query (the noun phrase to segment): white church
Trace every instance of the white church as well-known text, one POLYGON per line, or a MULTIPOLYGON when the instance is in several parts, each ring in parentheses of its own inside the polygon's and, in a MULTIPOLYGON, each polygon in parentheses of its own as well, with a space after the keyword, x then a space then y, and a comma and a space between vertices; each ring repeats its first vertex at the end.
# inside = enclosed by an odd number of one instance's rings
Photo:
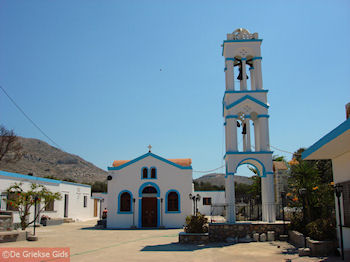
MULTIPOLYGON (((270 223, 275 221, 274 176, 269 140, 268 107, 267 96, 268 90, 263 89, 261 66, 261 54, 260 47, 262 42, 257 33, 251 34, 248 30, 240 28, 227 35, 227 39, 223 43, 223 55, 225 59, 225 70, 226 86, 223 101, 223 113, 225 129, 226 151, 224 157, 226 165, 225 188, 226 223, 235 223, 235 205, 234 176, 238 167, 244 164, 249 164, 255 167, 262 179, 262 220, 270 223), (240 129, 243 141, 243 147, 239 149, 237 141, 240 129), (239 85, 235 87, 235 76, 239 81, 239 85)), ((108 209, 107 228, 142 228, 153 227, 178 228, 184 226, 186 216, 192 214, 192 202, 189 198, 189 194, 193 193, 191 159, 166 159, 160 156, 153 154, 150 147, 149 152, 132 160, 124 160, 114 161, 112 167, 108 167, 108 188, 107 205, 108 209)))

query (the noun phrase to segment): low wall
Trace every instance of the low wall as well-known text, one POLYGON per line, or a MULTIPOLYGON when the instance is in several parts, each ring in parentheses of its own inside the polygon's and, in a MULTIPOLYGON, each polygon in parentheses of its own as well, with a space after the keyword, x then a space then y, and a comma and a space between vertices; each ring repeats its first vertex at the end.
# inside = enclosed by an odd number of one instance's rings
MULTIPOLYGON (((321 241, 313 240, 309 237, 306 237, 306 247, 310 248, 311 257, 312 256, 328 256, 332 254, 334 254, 336 248, 337 242, 335 241, 321 241)), ((289 242, 298 248, 305 247, 305 242, 304 235, 301 233, 297 231, 290 231, 292 230, 288 231, 289 238, 289 242)))
POLYGON ((12 231, 0 232, 0 243, 13 242, 18 241, 22 241, 26 240, 27 236, 27 232, 26 231, 18 230, 14 230, 12 231))
POLYGON ((309 247, 311 252, 311 256, 328 256, 332 254, 334 254, 336 248, 336 244, 338 244, 334 241, 319 241, 313 240, 308 237, 307 236, 306 241, 307 247, 309 247))
POLYGON ((0 232, 3 231, 9 231, 13 230, 13 215, 11 211, 0 211, 0 232))
POLYGON ((253 222, 251 223, 237 223, 233 224, 221 223, 209 223, 209 238, 211 242, 221 242, 225 241, 229 237, 235 237, 242 238, 248 235, 251 237, 255 233, 263 234, 263 233, 267 234, 268 231, 274 231, 276 240, 279 240, 279 235, 283 235, 284 231, 283 223, 267 223, 259 222, 255 223, 253 222))
POLYGON ((205 243, 209 242, 209 237, 208 233, 190 233, 180 232, 179 235, 179 243, 184 244, 194 244, 205 243))
POLYGON ((295 246, 295 247, 299 248, 304 247, 305 240, 304 239, 304 235, 301 233, 297 231, 289 230, 288 233, 289 238, 289 242, 295 246))

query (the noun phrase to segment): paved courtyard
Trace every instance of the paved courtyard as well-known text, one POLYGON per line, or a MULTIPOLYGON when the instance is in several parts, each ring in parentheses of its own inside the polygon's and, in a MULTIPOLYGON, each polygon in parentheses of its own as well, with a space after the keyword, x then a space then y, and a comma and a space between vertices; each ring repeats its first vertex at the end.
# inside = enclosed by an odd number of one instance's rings
POLYGON ((285 242, 265 242, 229 245, 225 244, 191 245, 181 245, 177 243, 178 239, 178 234, 181 230, 177 229, 165 230, 95 230, 93 227, 97 221, 88 221, 55 226, 41 227, 37 229, 37 235, 40 241, 32 242, 25 241, 1 244, 0 247, 70 247, 71 261, 128 261, 167 261, 165 262, 178 261, 184 262, 193 261, 251 261, 255 262, 262 261, 270 262, 275 261, 285 261, 289 259, 300 262, 305 261, 342 261, 338 258, 320 258, 298 257, 292 246, 285 242))

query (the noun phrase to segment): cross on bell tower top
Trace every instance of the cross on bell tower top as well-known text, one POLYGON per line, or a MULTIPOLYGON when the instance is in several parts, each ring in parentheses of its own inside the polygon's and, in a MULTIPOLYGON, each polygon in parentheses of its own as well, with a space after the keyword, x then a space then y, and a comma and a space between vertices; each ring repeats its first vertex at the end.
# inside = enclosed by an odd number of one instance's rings
POLYGON ((152 146, 150 145, 148 146, 149 152, 151 152, 152 146))

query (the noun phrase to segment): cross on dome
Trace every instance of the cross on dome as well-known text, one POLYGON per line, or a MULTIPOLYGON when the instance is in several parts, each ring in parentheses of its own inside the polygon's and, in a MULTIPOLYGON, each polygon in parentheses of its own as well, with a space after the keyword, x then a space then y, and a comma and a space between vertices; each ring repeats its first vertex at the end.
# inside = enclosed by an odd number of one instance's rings
POLYGON ((150 145, 148 147, 150 153, 151 151, 152 146, 150 145))

